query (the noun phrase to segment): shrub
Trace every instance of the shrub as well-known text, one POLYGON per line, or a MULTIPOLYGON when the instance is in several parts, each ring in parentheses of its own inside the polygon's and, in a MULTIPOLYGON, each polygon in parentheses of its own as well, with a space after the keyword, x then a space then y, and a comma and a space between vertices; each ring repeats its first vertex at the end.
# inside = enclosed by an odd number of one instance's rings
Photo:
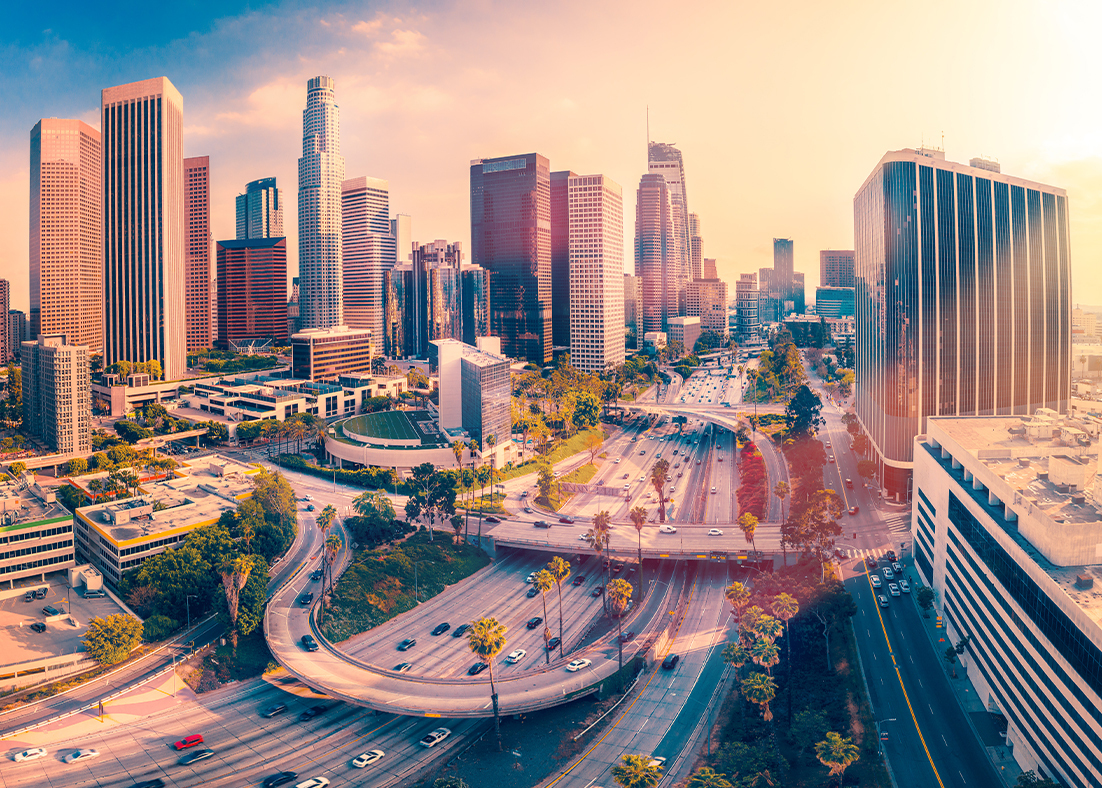
POLYGON ((180 627, 180 623, 173 619, 161 614, 155 614, 144 621, 143 640, 148 643, 156 642, 167 638, 180 627))

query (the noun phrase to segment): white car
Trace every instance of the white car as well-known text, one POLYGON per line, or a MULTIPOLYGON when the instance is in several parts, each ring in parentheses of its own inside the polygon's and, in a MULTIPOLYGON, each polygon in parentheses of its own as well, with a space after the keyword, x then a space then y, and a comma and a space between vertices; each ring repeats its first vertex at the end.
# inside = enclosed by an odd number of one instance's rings
POLYGON ((870 577, 870 581, 873 588, 879 588, 882 586, 882 582, 879 576, 873 573, 870 577))
POLYGON ((419 740, 420 745, 426 747, 433 747, 440 742, 447 738, 451 733, 450 729, 442 727, 434 730, 419 740))
POLYGON ((581 541, 588 541, 588 538, 586 534, 580 534, 578 538, 581 541))
POLYGON ((723 536, 723 530, 715 528, 709 530, 708 535, 711 536, 723 536))
POLYGON ((894 583, 889 583, 889 591, 891 595, 896 597, 900 596, 900 590, 898 586, 894 583))
POLYGON ((530 584, 534 582, 536 576, 536 572, 533 572, 528 575, 526 579, 526 583, 530 584))
POLYGON ((78 749, 63 758, 64 762, 70 764, 78 761, 92 759, 99 757, 100 753, 96 749, 89 748, 85 749, 78 749))
POLYGON ((717 493, 717 488, 714 486, 712 486, 710 492, 710 494, 714 494, 713 495, 717 493))
POLYGON ((576 672, 589 666, 592 664, 591 660, 583 658, 572 661, 572 662, 567 665, 566 670, 570 672, 576 672))
POLYGON ((883 575, 884 579, 889 580, 889 581, 894 579, 894 572, 889 568, 885 567, 882 571, 883 571, 883 575))
POLYGON ((376 749, 362 754, 352 761, 352 765, 357 768, 363 768, 378 761, 384 756, 384 752, 376 749))
POLYGON ((330 781, 328 778, 320 777, 313 777, 297 784, 294 788, 325 788, 330 785, 330 781))
POLYGON ((668 524, 660 526, 660 533, 676 533, 678 529, 674 526, 668 524))
POLYGON ((21 762, 33 760, 44 757, 48 754, 46 748, 33 748, 17 753, 14 757, 15 762, 21 762))
POLYGON ((652 756, 649 761, 647 765, 649 767, 659 767, 664 765, 666 761, 666 758, 661 756, 652 756))
POLYGON ((508 664, 515 664, 522 660, 526 654, 526 650, 522 649, 516 649, 505 658, 504 662, 508 664))
POLYGON ((621 458, 617 457, 614 461, 614 464, 618 464, 621 462, 621 458))
POLYGON ((911 589, 910 585, 907 580, 901 580, 899 584, 900 590, 904 593, 910 593, 911 589))

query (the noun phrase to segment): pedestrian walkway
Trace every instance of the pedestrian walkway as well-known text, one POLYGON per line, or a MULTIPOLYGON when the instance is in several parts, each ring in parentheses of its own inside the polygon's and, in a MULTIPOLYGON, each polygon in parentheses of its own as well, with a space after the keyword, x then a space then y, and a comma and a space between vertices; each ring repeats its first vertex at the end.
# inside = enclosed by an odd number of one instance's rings
POLYGON ((908 511, 903 513, 893 514, 885 518, 881 521, 883 525, 887 527, 888 531, 893 533, 910 535, 911 529, 911 515, 908 511))
POLYGON ((870 557, 876 559, 882 558, 891 548, 887 546, 884 547, 868 549, 852 548, 840 548, 840 550, 848 558, 859 558, 864 559, 870 557))

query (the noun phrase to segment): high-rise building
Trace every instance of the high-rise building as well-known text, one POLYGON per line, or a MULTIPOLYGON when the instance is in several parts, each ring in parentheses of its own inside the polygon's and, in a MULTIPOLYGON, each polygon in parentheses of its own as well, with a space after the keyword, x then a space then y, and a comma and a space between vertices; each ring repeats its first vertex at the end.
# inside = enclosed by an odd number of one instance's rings
POLYGON ((677 253, 677 229, 671 209, 671 191, 663 176, 658 174, 647 174, 642 177, 637 191, 635 241, 635 273, 641 280, 642 301, 641 320, 643 333, 667 331, 669 318, 678 317, 684 285, 677 253))
POLYGON ((412 261, 412 217, 406 214, 397 214, 390 221, 390 231, 395 240, 395 258, 392 264, 397 264, 412 261))
POLYGON ((463 343, 474 346, 479 338, 490 337, 491 305, 490 299, 491 285, 491 274, 480 266, 460 264, 462 308, 463 343))
POLYGON ((8 361, 19 361, 22 342, 28 338, 28 321, 24 312, 17 310, 9 310, 6 314, 6 327, 7 347, 9 351, 8 361))
POLYGON ((481 446, 484 456, 488 451, 487 438, 494 436, 497 446, 495 453, 503 452, 512 434, 509 359, 499 354, 465 344, 453 339, 432 340, 439 379, 440 399, 440 427, 444 429, 463 429, 481 446))
POLYGON ((210 197, 209 156, 184 158, 184 220, 185 242, 185 310, 187 351, 192 351, 212 347, 211 302, 211 277, 216 274, 212 265, 212 236, 210 224, 210 197))
POLYGON ((12 344, 9 337, 8 322, 8 316, 10 308, 10 282, 5 279, 0 279, 0 314, 3 318, 3 325, 0 329, 0 364, 6 364, 16 353, 16 349, 21 346, 12 344))
POLYGON ((855 293, 854 288, 832 287, 820 287, 816 289, 815 308, 816 314, 827 318, 837 318, 855 315, 855 306, 854 301, 855 293))
POLYGON ((728 289, 726 283, 716 278, 708 279, 702 278, 689 283, 687 290, 687 316, 700 318, 701 332, 714 332, 726 338, 729 333, 728 310, 728 289))
POLYGON ((464 333, 461 269, 462 253, 461 244, 439 240, 429 244, 413 244, 413 262, 397 265, 384 273, 385 315, 384 345, 386 354, 393 357, 409 357, 428 358, 429 343, 437 339, 461 339, 464 333))
POLYGON ((805 276, 804 272, 794 272, 791 293, 794 313, 802 315, 806 312, 806 299, 805 276))
POLYGON ((689 230, 690 282, 703 278, 717 278, 714 274, 710 277, 703 271, 703 256, 702 221, 696 213, 689 213, 688 218, 689 230))
POLYGON ((103 143, 103 208, 104 366, 123 360, 134 362, 159 361, 166 380, 179 379, 186 373, 183 145, 183 98, 167 78, 161 77, 104 89, 101 98, 101 124, 103 143))
POLYGON ((770 283, 770 293, 776 292, 779 303, 780 312, 775 319, 780 320, 795 309, 793 293, 794 285, 794 244, 792 239, 773 238, 774 258, 773 273, 770 283))
POLYGON ((570 214, 568 181, 577 173, 568 170, 554 172, 550 174, 551 219, 552 327, 553 346, 567 349, 570 345, 570 322, 571 312, 570 289, 570 235, 569 228, 570 214))
POLYGON ((703 270, 701 278, 708 279, 719 279, 717 270, 716 261, 714 258, 703 258, 702 265, 703 270))
POLYGON ((288 329, 288 335, 292 335, 301 331, 301 322, 299 304, 299 300, 300 290, 298 277, 293 277, 291 285, 291 294, 286 305, 286 314, 288 329))
POLYGON ((857 332, 856 353, 856 413, 875 450, 881 482, 888 495, 902 499, 909 495, 914 436, 925 432, 928 415, 1026 415, 1041 407, 1065 412, 1069 396, 1071 286, 1067 196, 1064 190, 993 171, 946 161, 942 151, 908 149, 886 153, 854 197, 857 332))
POLYGON ((341 185, 341 212, 344 308, 345 323, 351 328, 371 330, 373 337, 382 337, 384 324, 383 283, 383 272, 394 266, 396 255, 396 240, 391 231, 391 220, 389 214, 389 185, 386 180, 367 177, 358 177, 343 181, 341 185))
POLYGON ((752 273, 743 273, 736 284, 737 339, 741 345, 757 345, 760 341, 759 304, 759 288, 756 275, 752 273))
POLYGON ((246 185, 246 192, 236 196, 236 240, 279 237, 284 237, 284 207, 282 190, 277 187, 277 180, 274 176, 253 181, 246 185))
POLYGON ((1098 319, 1095 313, 1086 311, 1078 307, 1074 307, 1071 313, 1071 328, 1073 340, 1077 341, 1090 337, 1092 341, 1098 334, 1098 319))
POLYGON ((834 288, 854 288, 855 252, 851 250, 820 250, 820 286, 834 288))
POLYGON ((641 312, 642 303, 641 278, 632 274, 624 273, 624 308, 626 345, 628 349, 637 350, 642 347, 641 312))
POLYGON ((470 167, 472 262, 491 272, 491 333, 501 338, 503 354, 541 364, 550 362, 552 357, 551 234, 550 169, 548 159, 532 152, 526 155, 473 160, 470 167))
POLYGON ((687 282, 692 278, 690 229, 685 170, 681 151, 672 144, 653 142, 648 143, 648 173, 662 175, 669 189, 671 216, 675 246, 672 250, 672 265, 677 268, 679 311, 675 314, 684 314, 687 282))
POLYGON ((342 183, 345 179, 345 160, 340 153, 339 110, 335 100, 335 81, 329 76, 317 76, 308 81, 307 106, 303 113, 303 155, 299 160, 298 227, 300 298, 300 317, 303 328, 326 328, 343 324, 342 238, 341 203, 342 183))
POLYGON ((21 348, 23 423, 27 432, 41 441, 54 453, 84 455, 91 454, 91 393, 89 371, 89 349, 85 346, 68 345, 63 335, 40 335, 37 339, 23 342, 21 348))
POLYGON ((287 252, 285 238, 255 238, 217 242, 218 303, 218 347, 234 349, 259 341, 270 340, 276 346, 285 345, 288 338, 286 310, 287 252))
MULTIPOLYGON (((30 327, 32 338, 42 334, 64 334, 72 344, 85 345, 97 353, 103 348, 104 291, 102 155, 101 133, 81 120, 41 119, 33 128, 30 137, 30 327)), ((17 356, 20 351, 18 346, 9 349, 9 356, 17 356)))
POLYGON ((625 357, 623 287, 623 198, 621 186, 604 175, 583 175, 568 178, 569 214, 570 357, 572 366, 584 372, 600 372, 623 363, 625 357))

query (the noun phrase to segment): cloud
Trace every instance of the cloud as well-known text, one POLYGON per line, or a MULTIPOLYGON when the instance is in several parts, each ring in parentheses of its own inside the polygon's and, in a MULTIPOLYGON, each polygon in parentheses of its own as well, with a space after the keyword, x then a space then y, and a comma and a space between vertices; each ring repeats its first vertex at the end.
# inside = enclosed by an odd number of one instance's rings
POLYGON ((383 24, 383 18, 376 18, 373 22, 369 22, 362 20, 357 23, 352 27, 352 31, 370 37, 374 37, 379 31, 383 24))
POLYGON ((415 54, 423 50, 426 37, 417 30, 396 30, 392 32, 391 41, 380 42, 375 45, 376 50, 385 55, 395 57, 415 54))

